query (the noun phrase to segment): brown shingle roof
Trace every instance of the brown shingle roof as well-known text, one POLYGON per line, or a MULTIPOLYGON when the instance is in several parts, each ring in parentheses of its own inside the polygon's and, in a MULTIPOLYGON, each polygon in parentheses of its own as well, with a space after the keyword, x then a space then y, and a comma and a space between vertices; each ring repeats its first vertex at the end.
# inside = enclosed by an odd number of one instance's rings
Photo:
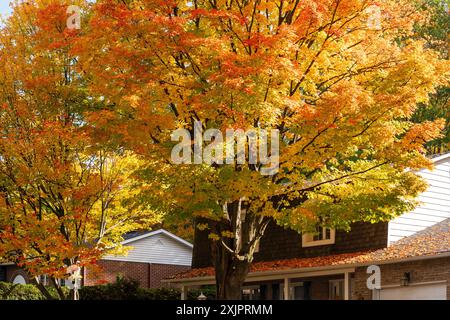
POLYGON ((403 259, 426 256, 437 255, 450 252, 450 218, 418 232, 411 236, 402 239, 394 243, 387 248, 372 252, 363 256, 356 257, 350 262, 357 263, 384 261, 403 259))

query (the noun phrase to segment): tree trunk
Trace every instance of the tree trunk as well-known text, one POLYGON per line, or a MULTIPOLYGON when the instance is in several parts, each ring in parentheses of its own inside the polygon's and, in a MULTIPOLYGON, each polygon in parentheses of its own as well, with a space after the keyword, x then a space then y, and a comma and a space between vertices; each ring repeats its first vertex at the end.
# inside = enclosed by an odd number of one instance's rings
POLYGON ((47 300, 55 300, 55 299, 49 292, 45 286, 37 281, 35 277, 31 276, 30 275, 30 280, 33 285, 37 287, 47 300))
POLYGON ((69 298, 71 296, 66 295, 61 287, 55 278, 51 277, 50 279, 53 286, 56 290, 60 298, 60 300, 65 300, 69 298))
POLYGON ((240 199, 224 206, 225 217, 219 221, 210 221, 209 224, 212 232, 215 236, 211 246, 212 257, 215 270, 217 297, 220 300, 237 300, 241 299, 242 293, 242 288, 250 269, 256 245, 264 232, 269 220, 268 218, 252 215, 248 210, 248 203, 240 199))
POLYGON ((250 264, 247 260, 241 261, 232 256, 223 246, 217 246, 214 261, 216 278, 217 298, 219 300, 241 300, 242 288, 250 268, 250 264))

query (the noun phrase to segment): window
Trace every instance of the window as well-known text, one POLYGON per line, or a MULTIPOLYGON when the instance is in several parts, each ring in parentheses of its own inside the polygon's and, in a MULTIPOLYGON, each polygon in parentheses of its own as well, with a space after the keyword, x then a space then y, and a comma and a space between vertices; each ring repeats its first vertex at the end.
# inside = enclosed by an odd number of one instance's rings
POLYGON ((26 284, 26 282, 25 278, 21 275, 16 275, 18 276, 15 276, 13 280, 13 284, 26 284))
POLYGON ((314 233, 307 233, 302 236, 302 246, 305 247, 318 246, 323 245, 334 244, 335 242, 335 230, 333 229, 321 227, 317 227, 317 231, 314 233))

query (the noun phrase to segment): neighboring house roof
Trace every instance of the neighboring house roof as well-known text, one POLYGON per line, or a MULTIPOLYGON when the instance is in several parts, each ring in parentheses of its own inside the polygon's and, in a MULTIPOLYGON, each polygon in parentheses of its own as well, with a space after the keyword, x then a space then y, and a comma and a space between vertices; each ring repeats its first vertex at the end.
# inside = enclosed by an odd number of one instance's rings
MULTIPOLYGON (((392 263, 401 262, 410 259, 418 260, 428 258, 437 258, 441 255, 446 257, 450 252, 450 218, 446 220, 406 238, 398 241, 389 247, 380 250, 333 255, 324 256, 309 258, 303 258, 280 260, 268 262, 258 262, 251 265, 251 273, 274 271, 298 270, 331 267, 341 268, 346 267, 353 267, 380 263, 392 263)), ((173 276, 170 280, 176 281, 178 280, 210 277, 214 277, 214 267, 194 269, 173 276)))
POLYGON ((159 264, 190 266, 191 264, 193 247, 191 243, 163 229, 160 229, 155 231, 137 232, 131 233, 126 235, 122 245, 131 247, 127 254, 123 255, 107 255, 102 258, 102 260, 107 260, 129 262, 134 262, 159 264))
POLYGON ((189 242, 163 229, 158 229, 160 230, 152 231, 139 231, 127 233, 124 237, 124 242, 123 240, 122 245, 131 243, 132 242, 150 237, 160 234, 163 234, 191 248, 194 246, 189 242))
POLYGON ((135 231, 129 232, 123 235, 123 241, 127 240, 140 236, 147 234, 153 231, 145 230, 147 231, 135 231))

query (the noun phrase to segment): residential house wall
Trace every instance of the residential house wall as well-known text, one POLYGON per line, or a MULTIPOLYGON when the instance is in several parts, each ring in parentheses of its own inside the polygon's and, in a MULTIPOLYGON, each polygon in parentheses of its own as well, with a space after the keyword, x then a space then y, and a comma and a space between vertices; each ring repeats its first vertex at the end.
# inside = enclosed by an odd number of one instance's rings
POLYGON ((422 170, 417 173, 426 180, 430 187, 416 199, 422 203, 416 209, 408 213, 402 215, 389 222, 389 245, 405 237, 413 235, 415 233, 442 221, 450 217, 450 158, 446 157, 441 160, 437 159, 434 164, 435 166, 434 170, 422 170))
MULTIPOLYGON (((350 232, 336 230, 335 244, 310 247, 302 247, 302 236, 295 231, 288 229, 284 229, 273 222, 267 228, 265 234, 261 239, 259 248, 259 252, 255 254, 255 262, 264 261, 270 261, 284 259, 313 257, 344 253, 372 250, 383 248, 387 246, 388 232, 388 223, 383 222, 374 224, 360 222, 352 224, 350 232)), ((208 238, 208 230, 203 231, 196 229, 193 253, 192 268, 198 268, 211 266, 210 240, 208 238)))
POLYGON ((182 245, 179 240, 172 238, 166 233, 161 232, 148 237, 136 240, 131 239, 126 242, 126 246, 130 246, 131 248, 126 255, 120 256, 107 255, 102 259, 107 260, 133 262, 146 262, 155 264, 174 265, 180 265, 189 266, 191 265, 192 251, 192 246, 182 245))
POLYGON ((136 262, 102 260, 99 261, 99 265, 103 270, 98 274, 92 272, 87 269, 85 273, 85 281, 84 285, 89 286, 107 282, 109 283, 114 282, 119 275, 121 276, 139 281, 140 287, 153 288, 157 288, 167 286, 160 281, 174 274, 182 272, 190 269, 190 266, 171 265, 136 262))

